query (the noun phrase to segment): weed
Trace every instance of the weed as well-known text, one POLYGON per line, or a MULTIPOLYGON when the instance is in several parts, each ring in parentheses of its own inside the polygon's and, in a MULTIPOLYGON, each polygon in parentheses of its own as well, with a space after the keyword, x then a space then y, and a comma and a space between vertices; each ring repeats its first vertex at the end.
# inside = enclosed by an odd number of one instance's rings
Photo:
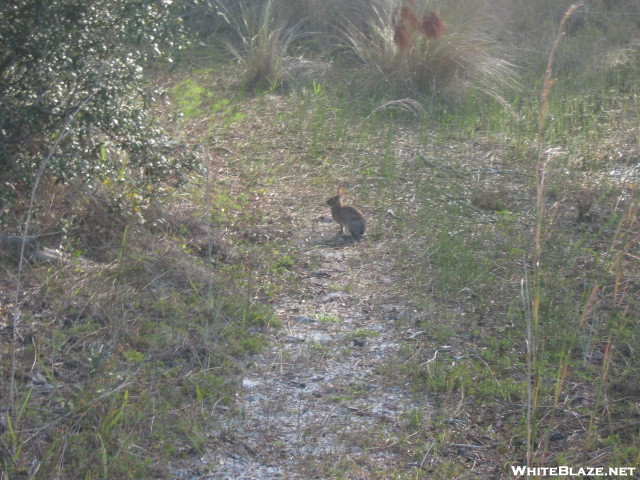
POLYGON ((315 315, 315 316, 319 322, 328 323, 340 323, 341 319, 338 317, 334 315, 323 313, 319 313, 315 315))

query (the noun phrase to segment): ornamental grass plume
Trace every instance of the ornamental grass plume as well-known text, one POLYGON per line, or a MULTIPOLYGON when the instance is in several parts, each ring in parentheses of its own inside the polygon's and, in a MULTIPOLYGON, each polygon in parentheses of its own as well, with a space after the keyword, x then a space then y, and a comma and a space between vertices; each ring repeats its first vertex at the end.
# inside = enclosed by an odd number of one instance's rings
POLYGON ((437 40, 444 35, 445 31, 445 26, 444 24, 436 12, 430 10, 423 18, 421 26, 422 28, 422 32, 431 40, 437 40))
POLYGON ((436 12, 432 10, 425 13, 421 21, 415 12, 416 8, 416 1, 410 1, 397 7, 392 17, 391 21, 394 32, 394 42, 402 53, 418 41, 417 37, 421 35, 425 36, 430 40, 438 40, 445 33, 445 26, 436 12))
POLYGON ((408 49, 410 45, 410 41, 409 32, 405 24, 400 22, 394 29, 394 43, 399 47, 400 51, 404 51, 408 49))

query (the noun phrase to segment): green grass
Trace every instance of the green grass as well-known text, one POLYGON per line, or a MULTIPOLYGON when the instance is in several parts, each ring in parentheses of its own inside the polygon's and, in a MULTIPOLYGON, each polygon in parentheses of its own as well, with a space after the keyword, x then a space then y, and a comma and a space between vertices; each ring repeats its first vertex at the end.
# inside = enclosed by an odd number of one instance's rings
POLYGON ((207 96, 210 96, 204 88, 191 79, 187 79, 174 86, 171 90, 172 99, 185 119, 190 119, 197 115, 203 102, 207 96))
MULTIPOLYGON (((76 292, 67 300, 72 306, 54 306, 57 316, 69 322, 54 329, 43 329, 35 349, 27 348, 46 372, 48 381, 54 387, 54 411, 42 410, 47 405, 36 399, 29 401, 29 390, 20 389, 19 395, 25 395, 24 416, 16 418, 21 430, 44 427, 51 442, 45 452, 40 469, 43 475, 56 470, 71 479, 80 470, 85 478, 148 478, 152 459, 160 460, 198 449, 207 433, 196 428, 199 423, 206 422, 214 405, 232 405, 235 387, 232 379, 237 368, 235 359, 259 351, 264 344, 258 329, 275 322, 269 310, 239 297, 226 295, 220 305, 206 301, 206 290, 194 291, 185 277, 182 289, 166 282, 150 291, 143 286, 152 283, 156 274, 135 268, 137 261, 126 257, 118 267, 85 276, 79 285, 72 272, 62 271, 48 281, 49 291, 47 297, 56 302, 59 287, 76 292), (139 448, 148 449, 150 455, 139 456, 139 448), (189 415, 178 414, 187 407, 189 415), (62 370, 58 366, 62 362, 68 366, 62 370)), ((3 466, 10 479, 21 474, 25 448, 30 446, 26 433, 16 432, 12 435, 12 459, 3 466)), ((168 262, 147 251, 144 266, 150 270, 168 262)), ((171 275, 183 276, 182 272, 166 270, 171 275)))
MULTIPOLYGON (((51 395, 35 395, 27 382, 19 382, 16 396, 23 412, 16 416, 10 432, 2 432, 3 458, 2 472, 9 478, 18 478, 27 472, 35 448, 40 448, 38 478, 75 478, 78 471, 85 478, 149 478, 153 470, 173 458, 190 456, 201 450, 210 431, 201 425, 211 424, 216 406, 233 406, 240 360, 260 351, 265 345, 264 333, 280 324, 266 303, 255 299, 272 284, 278 286, 295 264, 294 255, 259 255, 251 242, 240 242, 243 257, 254 257, 251 271, 236 258, 226 257, 215 275, 208 268, 215 259, 219 262, 221 245, 205 230, 193 231, 207 215, 203 210, 211 208, 210 218, 219 223, 253 222, 256 217, 242 214, 249 202, 241 196, 233 198, 221 191, 209 190, 212 200, 191 203, 188 210, 173 210, 163 219, 174 223, 169 232, 160 239, 145 228, 125 229, 121 244, 112 245, 114 262, 87 266, 79 259, 67 265, 41 265, 28 272, 31 281, 44 285, 33 308, 39 313, 44 307, 51 321, 39 328, 38 341, 18 346, 20 358, 30 358, 37 371, 43 371, 45 387, 53 389, 51 395), (29 431, 42 431, 35 444, 29 431), (256 272, 264 272, 264 282, 255 281, 256 272), (208 242, 215 247, 209 255, 208 242)), ((194 197, 202 192, 196 182, 190 190, 194 197)), ((92 244, 82 245, 83 255, 91 252, 92 244)), ((24 317, 28 325, 36 322, 35 318, 24 317)))

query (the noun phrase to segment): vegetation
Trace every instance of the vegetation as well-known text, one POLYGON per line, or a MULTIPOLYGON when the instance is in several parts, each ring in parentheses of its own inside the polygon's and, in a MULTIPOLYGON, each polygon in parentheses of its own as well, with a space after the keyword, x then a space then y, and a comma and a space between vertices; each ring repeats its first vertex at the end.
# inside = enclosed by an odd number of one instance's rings
POLYGON ((143 68, 152 58, 170 55, 184 44, 179 19, 169 2, 135 0, 123 2, 105 1, 89 5, 59 1, 22 0, 3 3, 0 12, 0 107, 3 112, 0 128, 0 173, 3 178, 2 198, 6 200, 32 184, 34 171, 46 169, 63 181, 76 177, 84 184, 99 185, 104 182, 121 180, 125 176, 147 184, 150 171, 157 179, 174 178, 185 168, 193 167, 195 161, 175 141, 167 137, 150 115, 147 106, 158 93, 144 84, 143 68))
POLYGON ((365 67, 359 84, 369 95, 403 97, 428 97, 437 94, 459 95, 470 86, 497 96, 498 88, 515 84, 515 67, 500 51, 499 45, 489 32, 495 31, 495 21, 478 8, 478 1, 461 2, 406 2, 399 7, 390 2, 375 9, 375 14, 365 27, 347 26, 346 42, 365 67))
POLYGON ((0 106, 6 114, 0 120, 1 234, 41 234, 41 244, 59 249, 54 261, 30 264, 3 256, 1 275, 0 478, 173 478, 217 467, 195 461, 228 444, 252 458, 283 459, 294 451, 282 438, 296 442, 291 478, 508 478, 511 465, 640 467, 640 334, 638 162, 640 158, 640 5, 627 1, 591 0, 582 5, 543 0, 519 2, 460 0, 256 1, 184 3, 132 1, 88 5, 22 0, 0 8, 0 106), (240 385, 263 356, 273 359, 263 376, 285 371, 278 388, 294 383, 299 392, 295 406, 246 439, 229 434, 228 425, 247 414, 240 385), (369 223, 366 238, 357 244, 333 239, 324 200, 345 183, 348 202, 363 210, 369 223), (303 449, 336 431, 348 446, 345 455, 333 443, 318 457, 303 449), (323 401, 331 408, 319 423, 297 428, 323 401), (338 377, 374 363, 375 377, 338 377), (328 360, 334 370, 327 381, 314 370, 328 360), (272 433, 283 425, 299 429, 287 438, 272 433), (305 343, 294 335, 302 327, 310 332, 305 343), (383 413, 395 402, 400 415, 383 413), (380 405, 365 407, 374 396, 380 405))

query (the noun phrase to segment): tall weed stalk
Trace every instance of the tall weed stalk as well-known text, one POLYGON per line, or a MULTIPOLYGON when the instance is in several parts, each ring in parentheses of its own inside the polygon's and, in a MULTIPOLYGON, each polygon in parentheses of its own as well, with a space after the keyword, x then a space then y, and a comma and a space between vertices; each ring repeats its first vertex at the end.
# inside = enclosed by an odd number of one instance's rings
POLYGON ((549 96, 553 86, 557 81, 553 75, 554 55, 563 36, 566 22, 571 16, 583 4, 577 3, 570 6, 561 21, 548 58, 547 65, 542 87, 540 106, 539 110, 536 146, 537 157, 536 166, 536 222, 533 267, 533 293, 531 312, 527 319, 527 369, 529 376, 527 384, 527 423, 526 427, 527 461, 528 466, 532 465, 534 460, 534 434, 533 417, 537 408, 537 399, 539 391, 539 369, 538 346, 540 338, 539 326, 540 322, 540 307, 542 296, 541 292, 543 269, 541 262, 543 248, 547 237, 549 225, 546 208, 545 179, 547 165, 553 158, 554 150, 545 150, 544 136, 549 104, 549 96))

